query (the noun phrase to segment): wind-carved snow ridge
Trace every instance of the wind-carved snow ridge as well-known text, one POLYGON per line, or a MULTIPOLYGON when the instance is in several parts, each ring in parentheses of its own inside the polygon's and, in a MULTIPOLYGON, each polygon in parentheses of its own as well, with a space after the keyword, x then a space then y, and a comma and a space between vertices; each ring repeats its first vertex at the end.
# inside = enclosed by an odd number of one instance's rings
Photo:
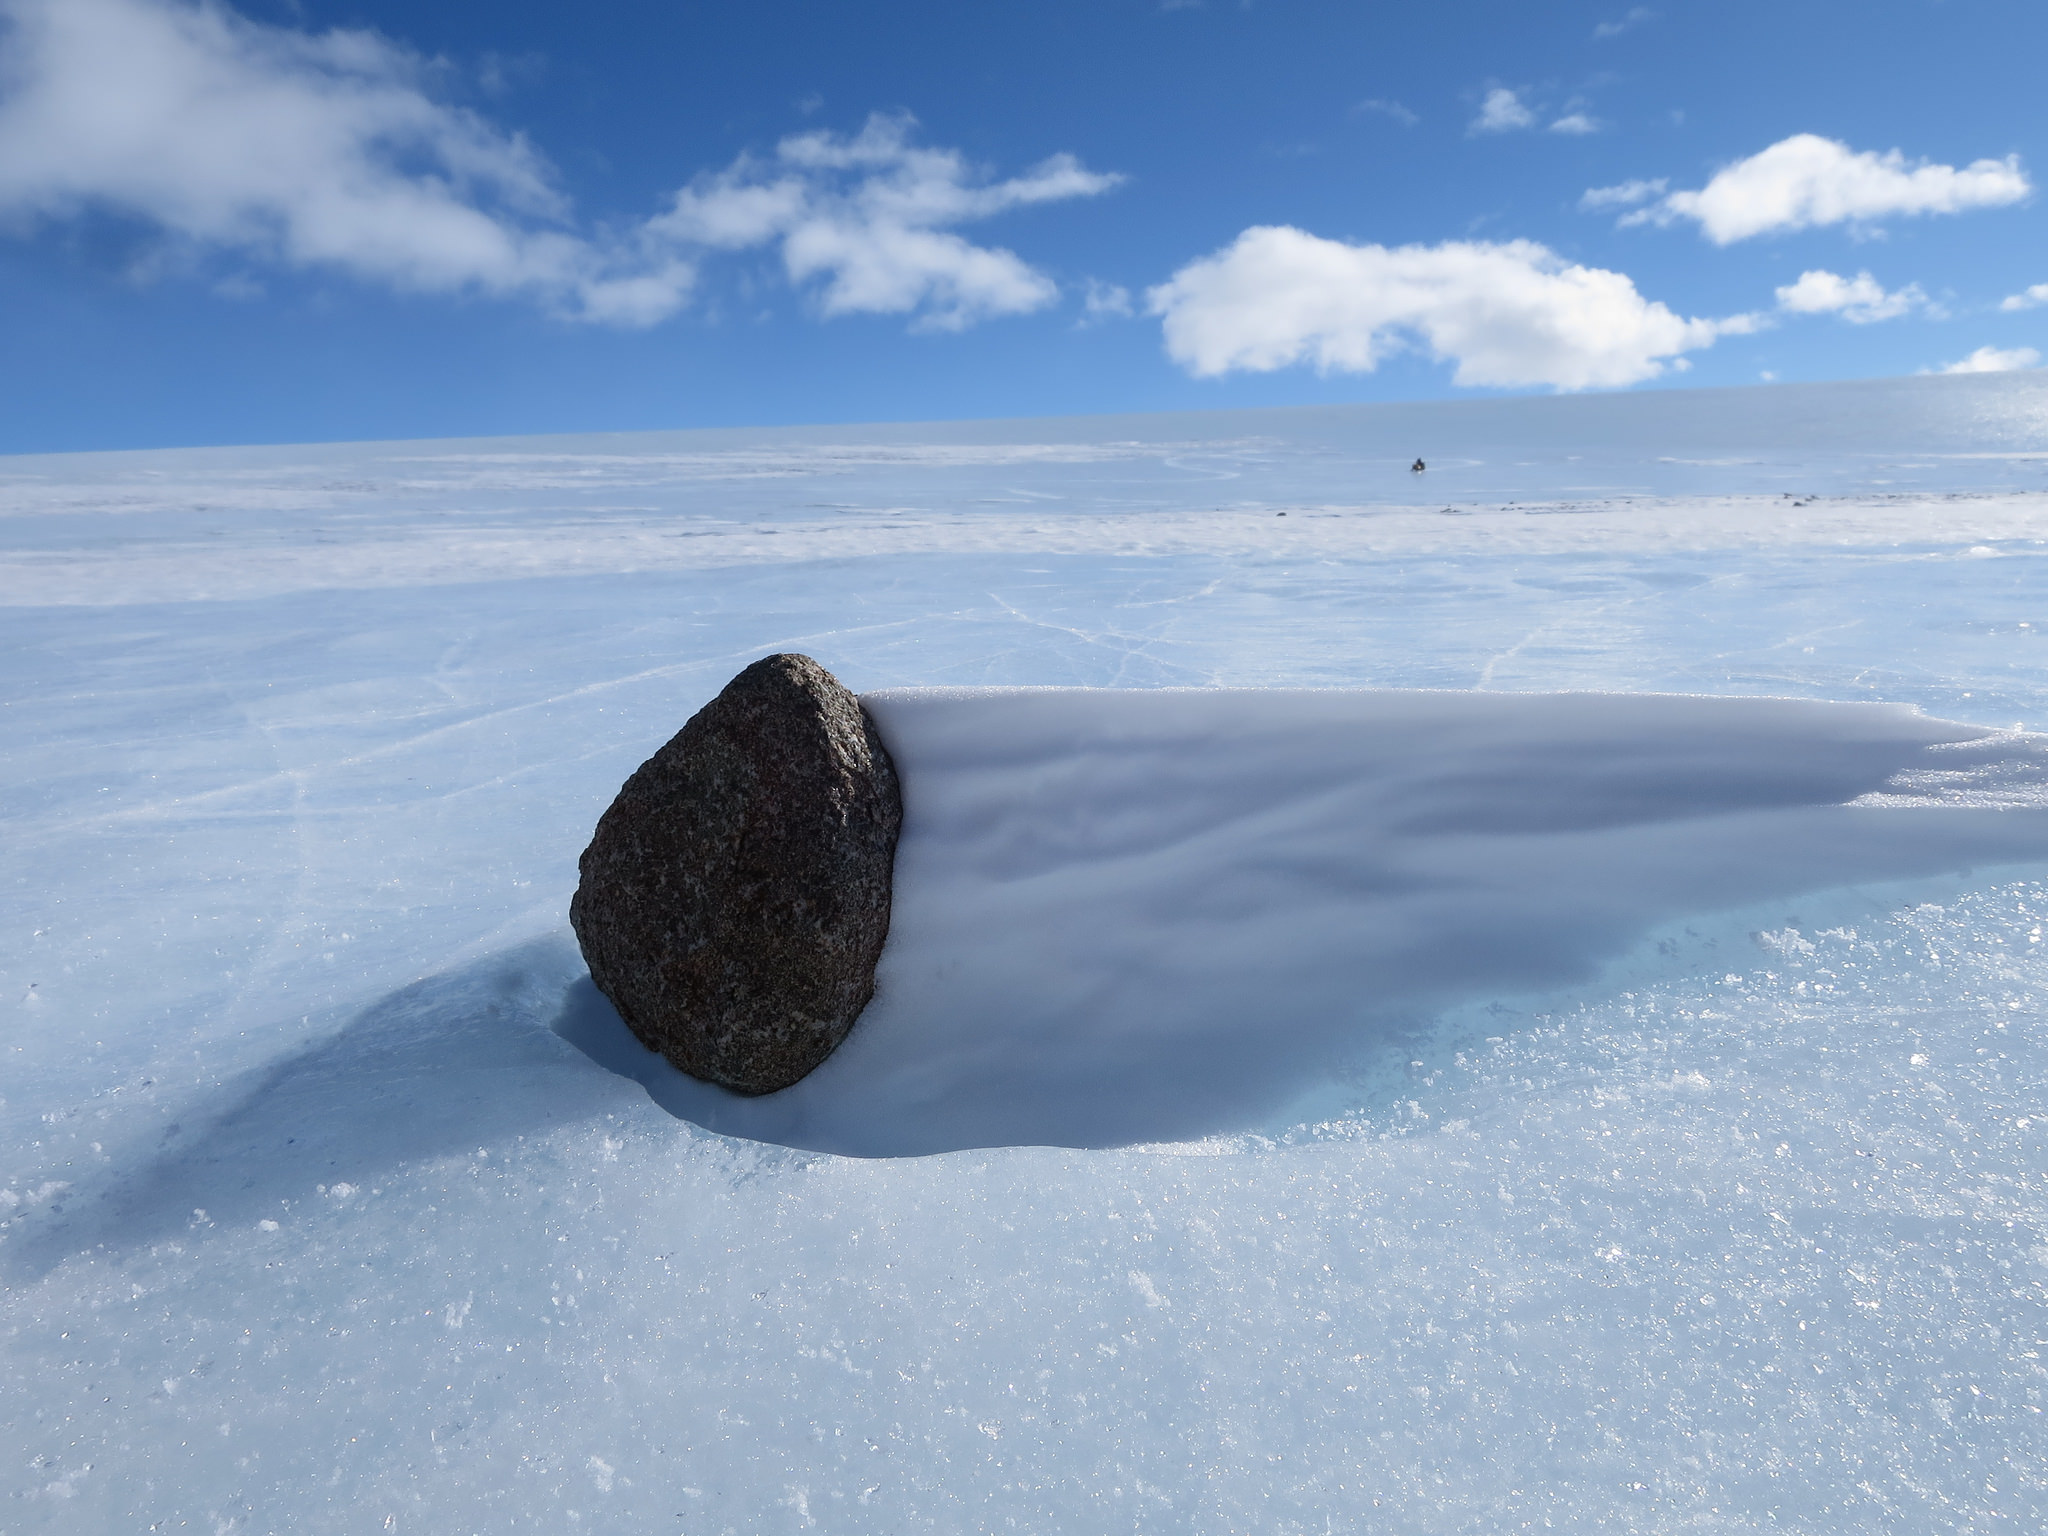
POLYGON ((1446 1007, 1582 983, 1662 923, 1828 888, 2048 858, 2048 738, 1947 723, 1889 705, 1612 694, 1506 695, 1348 690, 1000 689, 889 690, 866 696, 903 778, 906 811, 892 924, 874 1002, 838 1053, 791 1090, 749 1101, 691 1081, 637 1048, 593 992, 574 999, 561 1028, 604 1064, 637 1077, 672 1113, 730 1134, 851 1155, 917 1154, 1010 1143, 1102 1147, 1284 1126, 1291 1108, 1351 1063, 1390 1050, 1446 1007))

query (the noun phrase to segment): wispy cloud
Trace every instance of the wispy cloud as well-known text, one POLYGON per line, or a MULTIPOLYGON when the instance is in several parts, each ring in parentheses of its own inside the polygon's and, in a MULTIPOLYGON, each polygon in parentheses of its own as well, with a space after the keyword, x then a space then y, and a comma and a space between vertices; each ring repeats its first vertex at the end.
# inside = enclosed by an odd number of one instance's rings
POLYGON ((1851 278, 1846 278, 1825 269, 1804 271, 1794 283, 1774 290, 1779 309, 1794 314, 1835 314, 1854 324, 1868 324, 1895 318, 1928 306, 1927 295, 1917 283, 1889 292, 1866 270, 1851 278))
MULTIPOLYGON (((1479 112, 1468 125, 1468 136, 1524 131, 1537 127, 1541 120, 1535 107, 1517 90, 1505 87, 1493 87, 1483 97, 1479 112)), ((1599 132, 1603 124, 1583 110, 1580 100, 1566 101, 1564 110, 1546 125, 1550 132, 1566 135, 1585 135, 1599 132)))
POLYGON ((908 116, 875 116, 857 136, 808 133, 783 140, 772 157, 745 156, 677 193, 670 209, 647 225, 649 236, 680 246, 735 251, 774 246, 792 283, 812 290, 822 314, 916 313, 923 328, 956 329, 991 316, 1027 313, 1053 303, 1058 291, 1051 279, 1006 249, 973 245, 949 227, 1018 208, 1107 192, 1123 178, 1089 171, 1070 155, 1056 155, 1019 177, 998 181, 983 180, 957 151, 915 145, 908 116))
POLYGON ((1489 90, 1483 99, 1479 113, 1468 126, 1468 133, 1477 134, 1509 132, 1528 129, 1536 123, 1536 116, 1512 88, 1496 87, 1489 90))
POLYGON ((1937 371, 1943 374, 1965 374, 2022 371, 2037 367, 2042 359, 2039 350, 2024 346, 2007 349, 1986 345, 1957 361, 1940 366, 1937 371))
MULTIPOLYGON (((1623 217, 1622 225, 1696 222, 1709 240, 1722 245, 1762 235, 1840 224, 1871 225, 1892 217, 1946 214, 2011 204, 2028 196, 2033 189, 2015 154, 2001 159, 1981 159, 1961 168, 1926 161, 1908 162, 1900 150, 1854 152, 1848 145, 1811 134, 1793 135, 1721 170, 1700 190, 1671 192, 1623 217)), ((1624 188, 1647 188, 1661 183, 1638 182, 1587 193, 1583 207, 1615 206, 1624 188)))
POLYGON ((1248 228, 1230 246, 1187 265, 1147 295, 1149 308, 1163 319, 1168 354, 1194 376, 1270 371, 1306 362, 1325 372, 1371 372, 1394 353, 1413 348, 1454 364, 1458 385, 1574 389, 1632 384, 1687 365, 1682 354, 1758 328, 1756 316, 1689 320, 1642 296, 1626 274, 1569 263, 1534 241, 1462 242, 1392 248, 1333 241, 1285 226, 1248 228))
POLYGON ((1668 190, 1668 181, 1665 177, 1647 180, 1633 180, 1609 187, 1590 189, 1579 199, 1579 207, 1585 211, 1598 211, 1635 206, 1654 198, 1660 197, 1668 190))
POLYGON ((1621 35, 1643 25, 1656 18, 1657 13, 1646 7, 1638 6, 1632 8, 1619 18, 1598 23, 1593 30, 1592 36, 1596 39, 1606 39, 1621 35))
MULTIPOLYGON (((954 151, 913 146, 908 118, 876 119, 850 139, 815 133, 786 140, 763 169, 749 160, 685 190, 662 216, 598 233, 580 228, 547 160, 520 135, 434 97, 430 62, 373 32, 310 32, 253 22, 209 0, 0 0, 0 215, 29 226, 105 209, 152 224, 172 245, 274 267, 328 270, 402 290, 522 298, 566 319, 634 326, 660 322, 688 303, 707 253, 778 241, 792 281, 817 284, 821 312, 915 312, 920 323, 944 327, 1044 306, 1056 295, 1051 280, 1009 251, 970 244, 949 227, 1013 208, 1104 191, 1117 182, 1060 155, 1008 182, 982 178, 954 151)), ((254 292, 253 280, 229 275, 227 292, 254 292)))
POLYGON ((1085 326, 1118 319, 1128 319, 1136 313, 1129 290, 1121 285, 1090 278, 1086 282, 1083 295, 1083 315, 1080 323, 1085 326))
POLYGON ((1374 113, 1385 116, 1405 126, 1416 126, 1420 121, 1419 115, 1399 101, 1375 98, 1361 101, 1354 106, 1354 111, 1374 113))
POLYGON ((2000 302, 2000 310, 2008 312, 2026 310, 2048 304, 2048 283, 2033 284, 2021 292, 2009 296, 2000 302))

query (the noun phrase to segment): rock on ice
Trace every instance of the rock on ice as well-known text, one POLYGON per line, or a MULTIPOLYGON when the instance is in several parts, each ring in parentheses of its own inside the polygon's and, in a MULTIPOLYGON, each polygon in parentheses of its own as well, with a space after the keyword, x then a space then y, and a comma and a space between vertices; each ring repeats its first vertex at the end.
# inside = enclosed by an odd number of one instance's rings
POLYGON ((812 658, 784 653, 753 663, 626 781, 583 855, 570 917, 592 977, 641 1041, 687 1073, 747 1094, 768 1094, 802 1079, 838 1046, 873 995, 875 969, 889 926, 893 859, 901 821, 900 792, 891 759, 857 699, 812 658))

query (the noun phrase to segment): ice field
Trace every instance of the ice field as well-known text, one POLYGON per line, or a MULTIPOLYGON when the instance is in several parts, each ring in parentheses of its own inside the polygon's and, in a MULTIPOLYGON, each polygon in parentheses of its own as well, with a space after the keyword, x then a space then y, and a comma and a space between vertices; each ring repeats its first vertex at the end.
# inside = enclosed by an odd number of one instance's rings
POLYGON ((0 1087, 0 1531, 2020 1532, 2048 1522, 2048 703, 2048 376, 2012 374, 1859 384, 1128 418, 0 459, 7 858, 0 1087), (906 777, 897 912, 875 1006, 833 1060, 789 1093, 745 1102, 658 1070, 593 994, 566 925, 576 857, 622 779, 746 662, 778 649, 809 652, 870 699, 906 777))

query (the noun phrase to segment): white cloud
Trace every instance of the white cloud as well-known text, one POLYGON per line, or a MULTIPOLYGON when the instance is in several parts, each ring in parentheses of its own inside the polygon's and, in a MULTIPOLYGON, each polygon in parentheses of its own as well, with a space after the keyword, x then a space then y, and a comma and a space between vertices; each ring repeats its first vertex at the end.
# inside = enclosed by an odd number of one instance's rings
POLYGON ((99 210, 146 222, 189 251, 224 251, 288 267, 334 270, 404 290, 527 298, 564 317, 624 325, 655 324, 688 302, 703 255, 778 240, 794 281, 822 280, 824 312, 917 310, 940 327, 1043 306, 1056 295, 1051 281, 1008 251, 973 246, 946 227, 1024 204, 1099 192, 1115 182, 1058 156, 1015 181, 982 184, 953 152, 911 147, 907 119, 877 119, 853 139, 811 133, 784 142, 765 177, 747 178, 748 161, 684 193, 664 216, 599 238, 576 231, 548 164, 523 138, 429 94, 432 65, 368 31, 310 33, 252 22, 213 0, 0 0, 0 218, 24 227, 99 210))
POLYGON ((1374 98, 1360 101, 1354 110, 1377 113, 1388 117, 1405 126, 1412 127, 1420 122, 1419 115, 1402 103, 1396 100, 1374 98))
POLYGON ((1084 299, 1083 326, 1109 320, 1131 318, 1135 312, 1130 291, 1123 286, 1090 278, 1085 284, 1084 299))
POLYGON ((1149 309, 1162 317, 1168 354, 1192 374, 1211 377, 1236 370, 1269 371, 1307 361, 1323 371, 1372 371, 1388 356, 1412 345, 1455 364, 1454 381, 1462 385, 1574 389, 1631 384, 1686 364, 1680 354, 1710 345, 1717 336, 1756 330, 1757 317, 1739 316, 1722 321, 1680 318, 1662 304, 1645 300, 1624 274, 1571 264, 1536 242, 1463 242, 1393 248, 1333 242, 1290 227, 1254 227, 1223 250, 1189 264, 1148 294, 1149 309))
POLYGON ((1939 372, 1945 374, 1962 374, 2019 371, 2035 368, 2041 361, 2041 355, 2036 349, 2025 346, 2002 350, 1987 344, 1961 360, 1940 367, 1939 372))
POLYGON ((1790 313, 1807 314, 1833 313, 1854 324, 1867 324, 1895 318, 1927 304, 1927 296, 1917 283, 1889 292, 1866 270, 1852 279, 1822 269, 1804 271, 1796 282, 1774 290, 1779 308, 1790 313))
POLYGON ((1050 279, 1008 250, 973 245, 946 227, 1030 205, 1103 193, 1122 178, 1089 171, 1069 155, 1056 155, 1020 177, 998 182, 982 181, 957 151, 913 145, 909 117, 877 115, 855 136, 809 133, 784 139, 771 159, 743 156, 725 171, 704 177, 675 195, 671 208, 648 225, 650 236, 682 245, 735 250, 777 245, 791 282, 815 285, 823 314, 918 312, 920 326, 953 330, 989 316, 1030 312, 1054 302, 1058 290, 1050 279))
POLYGON ((1597 24, 1592 34, 1595 39, 1605 39, 1620 35, 1655 19, 1656 13, 1647 7, 1638 6, 1632 8, 1618 19, 1597 24))
POLYGON ((1469 126, 1468 132, 1475 134, 1523 130, 1532 127, 1536 121, 1535 115, 1521 100, 1516 91, 1502 86, 1489 90, 1482 103, 1480 113, 1469 126))
POLYGON ((1651 180, 1632 180, 1610 187, 1590 189, 1580 197, 1579 207, 1586 211, 1597 211, 1617 207, 1631 207, 1664 194, 1668 187, 1668 182, 1664 177, 1651 180))
MULTIPOLYGON (((1489 90, 1483 99, 1479 113, 1468 126, 1468 135, 1512 132, 1532 129, 1540 123, 1537 113, 1513 88, 1496 87, 1489 90)), ((1565 110, 1547 126, 1549 131, 1568 135, 1584 135, 1598 132, 1602 124, 1580 108, 1580 101, 1565 102, 1565 110)))
POLYGON ((2002 160, 1982 159, 1962 168, 1923 161, 1909 164, 1899 150, 1854 152, 1845 144, 1812 134, 1797 134, 1722 169, 1701 190, 1673 192, 1621 219, 1624 225, 1694 220, 1713 243, 1724 245, 1760 235, 1842 223, 1868 224, 1896 216, 1956 213, 1970 209, 2012 204, 2033 190, 2015 154, 2002 160))
POLYGON ((2048 303, 2048 283, 2040 283, 2031 286, 2020 293, 2008 296, 2000 304, 2000 309, 2009 312, 2034 308, 2048 303))
POLYGON ((686 263, 619 257, 563 230, 564 208, 543 160, 519 137, 426 95, 422 60, 372 33, 343 31, 314 35, 252 23, 219 6, 159 0, 0 0, 0 17, 8 24, 0 118, 0 213, 52 219, 99 207, 149 221, 186 241, 248 253, 298 266, 326 266, 408 290, 531 295, 566 313, 632 322, 659 318, 681 304, 692 279, 686 263))

